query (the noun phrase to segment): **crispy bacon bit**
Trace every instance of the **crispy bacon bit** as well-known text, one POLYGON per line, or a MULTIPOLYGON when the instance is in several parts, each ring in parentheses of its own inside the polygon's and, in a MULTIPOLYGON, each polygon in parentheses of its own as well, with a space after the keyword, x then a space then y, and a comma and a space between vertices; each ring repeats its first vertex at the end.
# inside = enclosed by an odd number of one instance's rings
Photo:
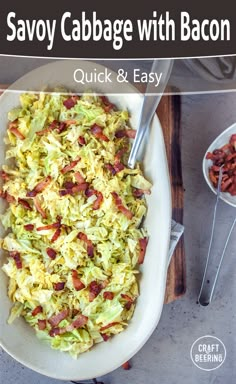
POLYGON ((87 188, 85 192, 86 197, 89 197, 96 194, 96 191, 94 189, 88 188, 87 188))
POLYGON ((103 108, 106 113, 109 112, 110 112, 111 109, 114 109, 115 105, 114 107, 114 104, 111 103, 106 96, 100 96, 101 99, 103 103, 103 108))
POLYGON ((68 165, 64 167, 61 171, 62 174, 65 174, 70 171, 77 165, 80 160, 80 156, 77 160, 71 161, 68 165))
POLYGON ((94 255, 94 250, 93 246, 92 241, 88 239, 87 235, 81 232, 79 232, 79 235, 78 233, 77 238, 85 242, 87 246, 87 253, 90 258, 92 258, 94 255))
POLYGON ((15 136, 21 140, 24 140, 25 138, 25 137, 18 129, 18 120, 16 120, 12 122, 9 125, 9 131, 15 136))
POLYGON ((79 97, 77 96, 72 96, 70 97, 63 102, 63 105, 68 109, 70 109, 74 107, 79 99, 79 97))
POLYGON ((51 182, 51 176, 47 176, 47 177, 36 185, 32 191, 28 191, 26 195, 28 197, 34 197, 39 193, 43 191, 51 182))
POLYGON ((9 256, 13 258, 15 262, 17 269, 22 269, 22 262, 20 254, 18 251, 10 251, 9 254, 9 256))
POLYGON ((115 175, 116 173, 116 171, 112 165, 108 163, 109 164, 105 164, 105 168, 113 174, 111 175, 115 175))
POLYGON ((148 243, 148 239, 146 236, 145 238, 139 239, 139 245, 140 249, 139 254, 138 263, 141 264, 144 262, 145 252, 146 254, 146 248, 148 243))
POLYGON ((131 297, 125 294, 121 294, 121 297, 126 301, 127 301, 125 305, 124 304, 125 309, 129 310, 131 307, 134 301, 131 297))
POLYGON ((48 225, 36 228, 37 230, 38 231, 49 230, 53 229, 58 228, 61 226, 61 222, 59 221, 48 225))
POLYGON ((54 234, 51 239, 51 242, 55 242, 57 240, 61 233, 61 228, 59 228, 61 227, 57 228, 54 234))
POLYGON ((54 328, 53 328, 49 331, 49 335, 52 337, 56 337, 54 336, 61 334, 61 328, 57 327, 54 328))
POLYGON ((22 205, 25 209, 32 211, 32 207, 30 205, 26 200, 19 198, 18 201, 18 203, 22 205))
POLYGON ((10 195, 9 193, 5 191, 5 192, 1 190, 0 191, 0 197, 6 200, 9 204, 11 203, 15 203, 15 199, 14 196, 10 195))
POLYGON ((125 147, 124 147, 118 151, 115 155, 115 162, 119 162, 124 154, 127 152, 127 148, 125 147))
POLYGON ((103 196, 102 193, 97 191, 96 193, 97 199, 94 201, 92 206, 93 210, 95 210, 99 209, 101 205, 103 200, 103 196))
POLYGON ((73 321, 73 322, 65 327, 65 331, 67 332, 71 332, 75 329, 81 328, 82 327, 87 323, 88 319, 89 318, 81 314, 74 320, 73 321))
POLYGON ((115 135, 116 138, 121 138, 126 137, 134 139, 136 135, 136 130, 132 129, 121 129, 123 130, 118 130, 115 135))
POLYGON ((125 215, 128 219, 132 219, 133 215, 133 214, 128 208, 124 207, 124 206, 121 199, 116 192, 113 192, 111 193, 115 201, 115 203, 117 207, 118 210, 125 215))
POLYGON ((74 173, 74 176, 77 182, 81 184, 81 183, 85 183, 85 179, 84 178, 81 174, 81 173, 77 171, 77 172, 74 173))
POLYGON ((55 250, 52 248, 47 248, 46 251, 47 255, 53 260, 55 259, 57 254, 55 250))
POLYGON ((230 193, 232 196, 236 195, 236 134, 233 134, 230 139, 229 143, 220 148, 216 149, 211 153, 207 153, 206 159, 212 160, 213 163, 209 169, 209 177, 214 187, 217 188, 218 183, 219 179, 219 173, 222 166, 222 172, 221 191, 230 193))
POLYGON ((97 138, 103 141, 109 142, 107 141, 109 141, 108 137, 103 134, 103 128, 96 124, 94 124, 91 128, 91 130, 90 128, 92 134, 97 138))
POLYGON ((103 338, 104 342, 106 342, 110 339, 110 335, 109 337, 108 335, 104 333, 100 333, 101 337, 103 338))
POLYGON ((131 367, 129 361, 126 362, 122 364, 122 368, 125 370, 129 370, 131 367))
POLYGON ((121 162, 117 161, 114 163, 114 169, 116 174, 124 169, 125 167, 121 162))
POLYGON ((39 319, 38 322, 38 329, 40 330, 44 330, 46 327, 46 320, 43 320, 39 319))
POLYGON ((57 129, 58 133, 61 133, 66 129, 67 125, 65 122, 60 122, 60 123, 57 129))
POLYGON ((36 196, 34 199, 34 204, 36 209, 41 215, 45 220, 47 217, 46 213, 41 206, 39 201, 36 196))
POLYGON ((43 310, 42 306, 38 305, 40 306, 35 307, 33 311, 32 312, 32 316, 36 316, 38 314, 43 312, 43 310))
POLYGON ((113 300, 114 296, 114 293, 109 291, 105 291, 103 294, 103 298, 106 300, 113 300))
POLYGON ((100 328, 100 331, 103 331, 115 325, 119 324, 119 322, 112 322, 100 328))
POLYGON ((11 180, 10 179, 10 177, 5 171, 1 170, 0 173, 0 177, 5 181, 11 180))
POLYGON ((58 283, 54 283, 53 286, 54 290, 56 291, 60 291, 64 289, 65 283, 66 282, 56 282, 58 283))
POLYGON ((73 285, 76 291, 78 291, 84 288, 85 286, 80 279, 78 275, 78 272, 76 270, 72 270, 72 279, 73 285))
POLYGON ((89 184, 85 182, 83 183, 82 183, 75 185, 72 189, 72 194, 74 194, 74 193, 87 190, 89 184))
POLYGON ((65 309, 63 310, 57 314, 52 316, 52 317, 48 319, 49 324, 53 327, 55 327, 63 320, 68 316, 69 312, 69 310, 67 309, 65 309))
POLYGON ((151 193, 151 191, 149 190, 141 189, 133 188, 133 191, 132 192, 134 197, 139 198, 143 196, 145 194, 150 195, 151 193))
POLYGON ((72 189, 76 184, 71 181, 66 181, 63 185, 65 189, 72 189))
POLYGON ((85 139, 83 136, 79 136, 78 139, 78 143, 82 146, 84 146, 86 144, 85 139))
POLYGON ((97 283, 96 281, 92 281, 89 285, 89 301, 91 302, 96 298, 103 288, 102 284, 97 283))
POLYGON ((34 225, 32 224, 26 224, 25 226, 24 224, 24 229, 27 231, 33 231, 34 227, 34 225))

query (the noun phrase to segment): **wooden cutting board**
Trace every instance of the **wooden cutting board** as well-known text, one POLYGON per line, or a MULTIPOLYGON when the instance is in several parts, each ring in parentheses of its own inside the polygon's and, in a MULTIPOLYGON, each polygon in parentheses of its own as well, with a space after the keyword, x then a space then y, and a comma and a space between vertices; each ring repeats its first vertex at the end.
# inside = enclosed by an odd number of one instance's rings
MULTIPOLYGON (((183 223, 183 202, 184 192, 182 180, 181 161, 181 127, 180 123, 181 113, 181 103, 180 96, 176 95, 167 95, 162 98, 157 110, 157 114, 160 120, 162 126, 166 148, 168 163, 169 164, 170 178, 172 189, 172 218, 179 223, 183 223)), ((184 240, 183 236, 182 236, 173 255, 168 269, 166 290, 165 297, 165 303, 169 303, 181 297, 186 292, 186 270, 185 263, 184 240)))
MULTIPOLYGON (((172 214, 172 218, 181 224, 183 221, 183 191, 181 167, 181 150, 180 139, 181 131, 180 123, 181 109, 180 96, 174 96, 163 96, 157 110, 157 114, 162 125, 168 160, 172 190, 172 203, 173 209, 172 214)), ((183 237, 182 237, 173 255, 168 269, 166 290, 165 297, 165 303, 169 303, 179 298, 185 293, 186 287, 186 273, 185 264, 184 241, 183 237)), ((8 88, 8 84, 0 84, 0 90, 8 88)))

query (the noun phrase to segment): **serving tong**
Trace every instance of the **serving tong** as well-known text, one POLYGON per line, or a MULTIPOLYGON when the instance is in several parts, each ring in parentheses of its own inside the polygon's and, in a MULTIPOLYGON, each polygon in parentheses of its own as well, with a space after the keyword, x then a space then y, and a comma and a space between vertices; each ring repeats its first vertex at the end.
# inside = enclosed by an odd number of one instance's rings
MULTIPOLYGON (((214 262, 210 264, 212 249, 216 224, 216 220, 218 207, 221 196, 221 185, 223 170, 223 164, 219 171, 219 177, 218 181, 217 188, 216 200, 214 208, 210 239, 206 263, 199 294, 198 299, 198 303, 203 306, 207 306, 211 303, 220 271, 223 261, 227 248, 229 242, 236 223, 236 215, 235 217, 229 231, 221 254, 219 264, 217 268, 214 262)), ((224 199, 225 202, 231 205, 226 199, 224 199)))

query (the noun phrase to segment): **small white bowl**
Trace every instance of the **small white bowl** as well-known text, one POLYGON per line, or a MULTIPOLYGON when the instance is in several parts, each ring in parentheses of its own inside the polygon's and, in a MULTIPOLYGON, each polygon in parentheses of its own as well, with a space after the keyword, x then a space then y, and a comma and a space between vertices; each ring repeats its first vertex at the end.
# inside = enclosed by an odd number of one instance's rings
MULTIPOLYGON (((208 152, 212 152, 228 143, 232 134, 236 134, 236 123, 234 123, 220 134, 212 143, 208 148, 204 156, 202 165, 203 169, 203 174, 208 185, 214 194, 217 194, 217 191, 212 184, 212 183, 209 177, 209 169, 212 164, 212 160, 206 159, 206 156, 208 152)), ((221 192, 220 194, 220 198, 225 202, 230 205, 234 207, 236 207, 236 196, 232 196, 230 193, 226 192, 221 192)))

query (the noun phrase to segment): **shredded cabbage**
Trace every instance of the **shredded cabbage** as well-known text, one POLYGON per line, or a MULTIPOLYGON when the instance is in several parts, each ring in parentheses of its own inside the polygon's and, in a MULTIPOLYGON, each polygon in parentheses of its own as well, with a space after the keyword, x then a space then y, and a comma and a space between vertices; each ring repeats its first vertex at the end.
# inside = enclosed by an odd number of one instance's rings
POLYGON ((2 175, 6 175, 0 195, 10 203, 5 213, 1 217, 2 226, 9 232, 1 242, 2 249, 8 252, 6 263, 2 266, 9 279, 8 295, 14 304, 9 319, 9 324, 21 315, 34 328, 38 337, 50 344, 52 348, 68 352, 75 358, 80 354, 103 340, 124 330, 133 313, 138 294, 137 267, 140 250, 139 240, 147 236, 146 230, 141 225, 147 209, 145 198, 135 197, 133 193, 134 189, 150 190, 152 184, 145 179, 139 165, 132 171, 125 166, 130 148, 130 139, 125 135, 120 137, 115 133, 129 129, 129 116, 127 111, 119 111, 104 98, 85 94, 78 98, 69 98, 73 105, 68 107, 68 96, 55 92, 51 94, 21 94, 20 99, 21 106, 10 111, 6 142, 8 146, 6 157, 10 162, 2 167, 2 175), (50 337, 51 325, 49 319, 68 308, 67 316, 58 324, 58 328, 65 331, 50 337), (86 184, 86 190, 74 192, 67 186, 79 184, 77 178, 78 172, 86 184), (77 319, 79 313, 87 318, 86 324, 72 330, 67 327, 77 319), (50 182, 34 195, 30 196, 29 191, 34 191, 36 186, 50 175, 50 182), (117 193, 122 202, 123 207, 132 213, 132 217, 127 217, 114 199, 113 192, 117 193), (52 243, 52 239, 58 227, 48 229, 36 230, 53 223, 59 223, 59 235, 52 243), (81 290, 76 290, 72 271, 76 271, 78 277, 83 285, 81 290), (91 300, 90 293, 93 281, 101 288, 91 300), (95 124, 107 139, 93 133, 91 129, 95 124), (118 161, 124 168, 115 172, 113 167, 118 161), (54 249, 56 257, 49 257, 48 249, 54 249), (96 210, 95 205, 99 195, 103 197, 96 210), (56 283, 64 283, 63 289, 55 289, 56 283), (111 292, 112 298, 106 300, 104 292, 111 292), (62 171, 66 167, 74 162, 74 166, 68 171, 62 171), (87 240, 80 239, 78 233, 86 234, 87 240), (93 255, 89 254, 88 248, 89 244, 93 246, 93 255), (64 123, 64 129, 58 130, 58 123, 64 123), (124 149, 122 156, 117 161, 117 154, 124 149), (40 308, 38 313, 34 313, 35 308, 40 308))

